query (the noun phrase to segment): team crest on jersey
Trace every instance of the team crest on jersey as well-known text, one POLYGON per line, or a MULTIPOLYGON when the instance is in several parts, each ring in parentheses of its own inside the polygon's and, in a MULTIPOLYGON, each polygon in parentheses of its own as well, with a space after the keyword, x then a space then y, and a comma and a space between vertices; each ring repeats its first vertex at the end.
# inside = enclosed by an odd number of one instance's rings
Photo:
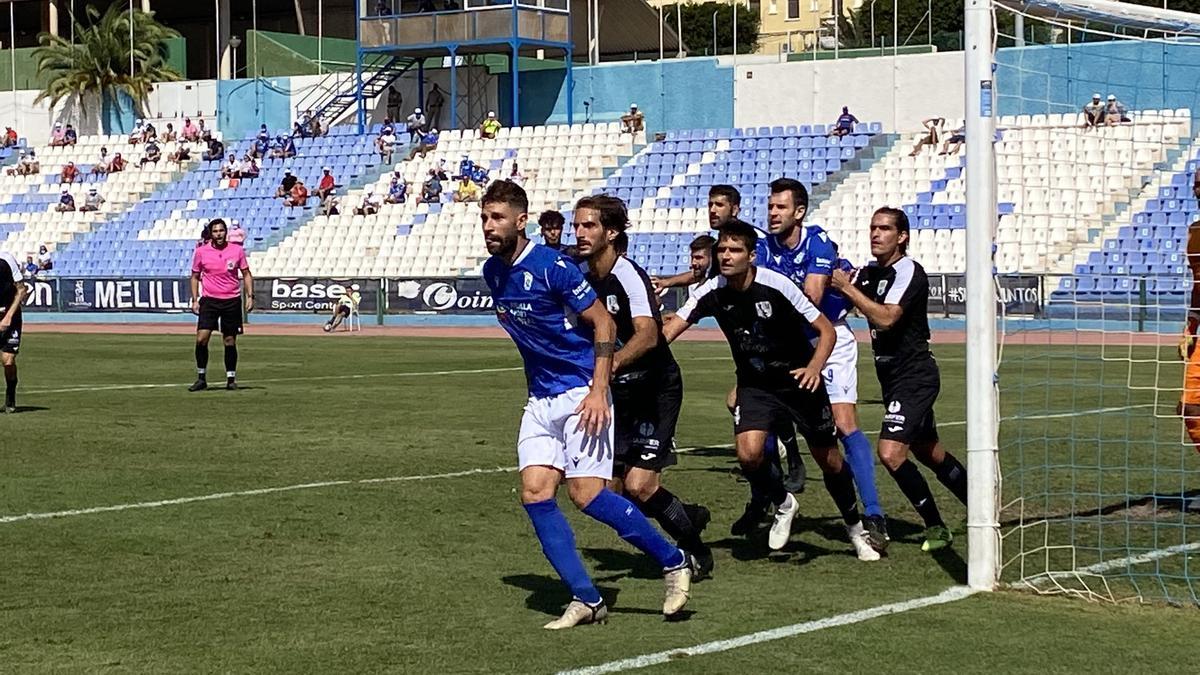
POLYGON ((802 264, 805 258, 805 254, 802 250, 801 252, 797 253, 793 260, 795 264, 802 264))
POLYGON ((235 261, 231 260, 227 260, 229 261, 226 261, 226 265, 227 271, 232 272, 235 268, 235 261))
POLYGON ((900 412, 901 408, 901 403, 898 401, 891 401, 888 406, 888 412, 895 414, 900 412))
POLYGON ((619 299, 614 295, 608 295, 606 298, 606 307, 611 314, 617 314, 620 310, 620 306, 619 299))
POLYGON ((755 305, 757 317, 765 319, 771 318, 773 312, 771 304, 769 301, 758 301, 755 305))
POLYGON ((879 282, 877 286, 876 294, 882 296, 885 292, 888 285, 888 280, 884 279, 879 282))
POLYGON ((523 272, 523 276, 522 283, 524 290, 529 291, 533 284, 533 275, 527 271, 523 272))

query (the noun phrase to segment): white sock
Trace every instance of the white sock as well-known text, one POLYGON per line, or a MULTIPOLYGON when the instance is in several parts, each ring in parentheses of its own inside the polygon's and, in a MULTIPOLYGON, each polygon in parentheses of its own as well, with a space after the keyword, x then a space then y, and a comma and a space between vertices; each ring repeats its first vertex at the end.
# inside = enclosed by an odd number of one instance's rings
POLYGON ((847 525, 846 527, 848 534, 852 537, 861 535, 865 530, 863 525, 861 521, 860 521, 852 525, 847 525))
POLYGON ((206 368, 197 368, 197 370, 198 376, 203 377, 206 375, 206 368))
POLYGON ((228 379, 235 379, 236 375, 236 371, 228 371, 227 370, 226 375, 228 379))

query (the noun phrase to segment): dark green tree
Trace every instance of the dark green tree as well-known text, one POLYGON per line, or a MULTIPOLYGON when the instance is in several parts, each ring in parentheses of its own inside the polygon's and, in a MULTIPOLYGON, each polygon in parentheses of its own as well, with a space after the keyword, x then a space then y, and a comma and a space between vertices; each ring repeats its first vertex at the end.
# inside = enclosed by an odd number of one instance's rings
MULTIPOLYGON (((716 24, 716 48, 718 54, 733 54, 733 6, 727 3, 706 2, 698 4, 683 4, 681 13, 682 33, 681 38, 690 55, 714 54, 714 12, 716 24)), ((741 54, 753 53, 757 49, 760 26, 759 14, 741 7, 737 13, 737 51, 741 54)), ((663 9, 664 22, 669 26, 677 26, 677 5, 666 5, 663 9)))

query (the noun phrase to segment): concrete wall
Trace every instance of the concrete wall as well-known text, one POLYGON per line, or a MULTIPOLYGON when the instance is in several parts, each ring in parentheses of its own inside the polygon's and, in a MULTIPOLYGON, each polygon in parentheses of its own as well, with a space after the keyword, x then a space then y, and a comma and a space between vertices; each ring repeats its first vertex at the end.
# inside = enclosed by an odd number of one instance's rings
POLYGON ((962 52, 891 57, 874 57, 823 61, 744 65, 737 66, 735 121, 736 126, 782 125, 801 123, 831 123, 846 105, 861 121, 882 121, 885 131, 911 131, 919 128, 921 120, 933 116, 954 118, 964 116, 963 65, 962 52))

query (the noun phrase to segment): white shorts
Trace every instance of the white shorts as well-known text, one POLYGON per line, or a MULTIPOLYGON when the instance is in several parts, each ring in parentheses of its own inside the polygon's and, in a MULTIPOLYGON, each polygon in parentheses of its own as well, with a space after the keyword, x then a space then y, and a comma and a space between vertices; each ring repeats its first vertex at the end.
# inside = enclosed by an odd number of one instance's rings
MULTIPOLYGON (((857 373, 858 345, 853 332, 844 321, 834 323, 837 340, 823 371, 823 377, 831 404, 846 403, 857 404, 857 373)), ((812 341, 815 347, 816 340, 812 341)))
MULTIPOLYGON (((574 411, 589 392, 589 387, 577 387, 556 396, 543 398, 530 397, 523 412, 517 445, 519 468, 522 470, 529 466, 552 466, 564 472, 566 478, 593 477, 611 480, 613 471, 613 426, 611 422, 599 436, 588 436, 585 432, 577 430, 579 415, 574 411)), ((612 410, 610 398, 609 409, 611 421, 612 410)))

